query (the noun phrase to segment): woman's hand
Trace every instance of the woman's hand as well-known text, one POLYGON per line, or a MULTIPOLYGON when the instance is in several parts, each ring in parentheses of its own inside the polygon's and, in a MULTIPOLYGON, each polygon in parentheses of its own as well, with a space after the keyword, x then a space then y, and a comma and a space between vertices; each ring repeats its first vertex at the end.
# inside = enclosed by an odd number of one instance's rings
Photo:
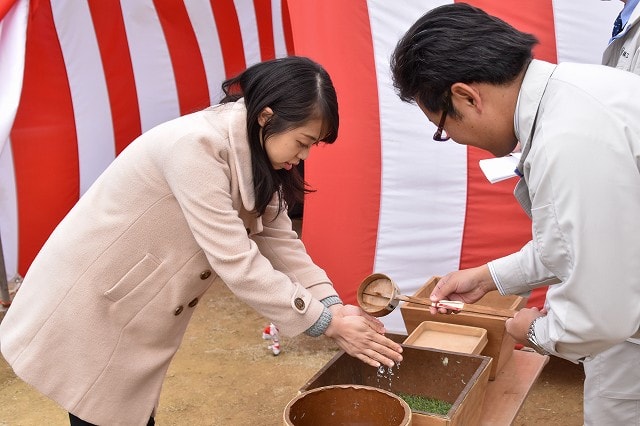
POLYGON ((382 364, 391 367, 402 360, 402 346, 384 336, 385 329, 381 321, 365 312, 359 307, 351 305, 333 305, 329 308, 332 313, 332 321, 325 332, 326 336, 332 338, 340 348, 350 355, 376 368, 382 364))

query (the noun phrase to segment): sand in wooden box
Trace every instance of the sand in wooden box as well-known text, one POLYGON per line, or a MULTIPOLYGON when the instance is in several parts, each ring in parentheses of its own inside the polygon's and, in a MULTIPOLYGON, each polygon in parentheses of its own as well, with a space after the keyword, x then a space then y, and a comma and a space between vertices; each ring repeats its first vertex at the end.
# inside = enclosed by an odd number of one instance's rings
MULTIPOLYGON (((412 346, 403 344, 403 360, 400 366, 392 369, 393 375, 387 373, 380 375, 376 369, 341 351, 310 379, 299 391, 303 392, 325 386, 344 384, 355 384, 376 387, 397 394, 413 395, 440 400, 453 405, 446 415, 440 415, 412 410, 412 426, 437 425, 477 425, 481 412, 492 358, 476 355, 471 355, 412 346)), ((404 340, 407 336, 396 337, 388 335, 398 341, 404 340)))
POLYGON ((487 344, 487 330, 476 327, 430 321, 424 321, 408 336, 404 343, 408 345, 472 354, 480 354, 487 344))
MULTIPOLYGON (((505 324, 507 318, 477 313, 463 312, 447 315, 443 314, 431 315, 428 308, 423 305, 412 303, 402 303, 400 307, 401 312, 408 334, 412 333, 423 321, 431 321, 479 327, 487 330, 487 343, 481 354, 493 358, 489 380, 493 380, 497 374, 512 355, 516 342, 506 331, 505 324)), ((519 296, 502 296, 496 291, 490 291, 475 304, 497 308, 517 310, 525 306, 526 300, 519 296)), ((428 298, 438 281, 441 277, 432 277, 427 283, 414 294, 415 297, 428 298)))

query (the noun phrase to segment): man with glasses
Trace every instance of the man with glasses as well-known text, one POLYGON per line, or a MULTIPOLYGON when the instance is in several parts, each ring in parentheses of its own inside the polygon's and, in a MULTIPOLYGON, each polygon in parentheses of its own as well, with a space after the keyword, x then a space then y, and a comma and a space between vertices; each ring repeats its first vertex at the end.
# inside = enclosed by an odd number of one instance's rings
POLYGON ((520 143, 523 151, 517 174, 522 175, 514 194, 532 220, 532 240, 516 253, 473 268, 445 274, 430 297, 432 301, 448 299, 474 303, 490 290, 499 290, 501 294, 520 294, 549 284, 544 310, 524 308, 505 324, 508 332, 518 341, 540 352, 583 363, 586 377, 585 386, 584 421, 586 425, 640 425, 640 346, 627 339, 640 336, 640 76, 604 66, 566 63, 557 65, 531 58, 537 39, 478 9, 460 2, 435 8, 419 19, 399 41, 391 58, 392 79, 402 101, 415 102, 431 122, 439 124, 433 140, 447 140, 484 149, 497 156, 508 155, 520 143))

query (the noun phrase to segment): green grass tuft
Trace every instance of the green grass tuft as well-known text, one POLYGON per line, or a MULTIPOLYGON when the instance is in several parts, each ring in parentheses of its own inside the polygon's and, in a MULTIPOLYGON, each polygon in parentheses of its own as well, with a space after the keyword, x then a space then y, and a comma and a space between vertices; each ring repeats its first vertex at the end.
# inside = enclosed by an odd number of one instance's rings
POLYGON ((401 393, 397 395, 406 402, 412 410, 442 415, 446 415, 452 407, 452 404, 439 400, 415 395, 401 394, 401 393))

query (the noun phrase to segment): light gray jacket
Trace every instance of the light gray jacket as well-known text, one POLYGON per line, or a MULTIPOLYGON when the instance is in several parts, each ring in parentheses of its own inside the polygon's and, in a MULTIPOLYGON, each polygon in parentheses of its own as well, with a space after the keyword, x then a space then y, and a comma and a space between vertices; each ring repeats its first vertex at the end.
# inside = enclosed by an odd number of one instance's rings
POLYGON ((623 70, 632 72, 636 74, 640 74, 640 7, 636 7, 633 11, 631 16, 624 29, 624 33, 608 45, 603 54, 602 64, 623 70))
POLYGON ((640 149, 640 76, 604 66, 565 63, 557 65, 534 60, 527 70, 520 92, 515 119, 517 136, 523 145, 523 154, 519 168, 524 174, 516 189, 516 197, 532 219, 532 240, 519 252, 491 262, 489 266, 503 294, 518 294, 550 283, 545 301, 549 314, 536 323, 536 336, 541 345, 554 354, 573 361, 587 359, 632 336, 638 337, 640 326, 640 149))
POLYGON ((32 264, 0 328, 0 349, 17 375, 79 417, 95 424, 145 424, 158 402, 161 386, 170 361, 178 349, 194 307, 218 275, 239 298, 276 323, 282 333, 289 335, 301 333, 317 322, 324 307, 319 300, 337 294, 324 271, 311 261, 285 213, 275 217, 276 205, 272 202, 263 218, 255 216, 250 155, 246 132, 246 110, 242 101, 215 107, 170 121, 146 132, 121 153, 56 228, 32 264))

